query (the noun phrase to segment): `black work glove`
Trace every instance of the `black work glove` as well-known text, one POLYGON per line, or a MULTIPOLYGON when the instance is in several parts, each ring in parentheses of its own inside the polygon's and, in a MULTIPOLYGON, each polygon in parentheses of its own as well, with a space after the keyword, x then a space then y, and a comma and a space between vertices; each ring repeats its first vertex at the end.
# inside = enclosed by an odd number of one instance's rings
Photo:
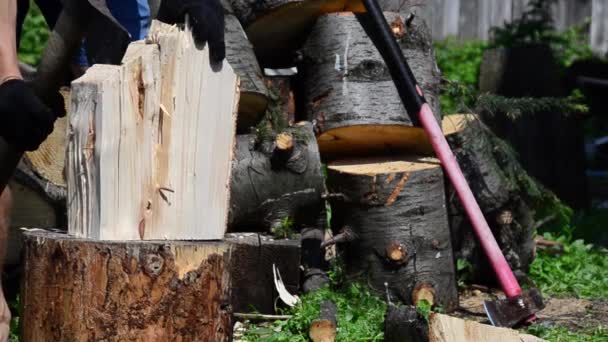
POLYGON ((224 17, 224 9, 219 0, 163 0, 160 7, 157 19, 170 24, 183 23, 187 13, 192 29, 192 33, 196 44, 201 46, 208 42, 210 54, 210 58, 212 62, 221 62, 225 57, 225 53, 224 30, 225 26, 224 17))
POLYGON ((57 93, 50 99, 49 104, 53 109, 46 106, 35 94, 31 87, 21 80, 10 80, 0 85, 0 136, 4 137, 8 143, 13 144, 20 150, 27 151, 31 151, 36 150, 52 131, 54 127, 54 123, 57 117, 65 115, 65 111, 61 95, 57 93))

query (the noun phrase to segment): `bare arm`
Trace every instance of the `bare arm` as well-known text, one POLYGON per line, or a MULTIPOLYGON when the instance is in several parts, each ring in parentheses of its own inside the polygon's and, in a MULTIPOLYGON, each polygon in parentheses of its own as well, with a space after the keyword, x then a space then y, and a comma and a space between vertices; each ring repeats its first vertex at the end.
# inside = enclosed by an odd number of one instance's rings
POLYGON ((16 46, 16 33, 15 29, 16 23, 16 15, 17 7, 16 0, 4 0, 0 2, 0 84, 9 79, 21 78, 18 65, 16 46))

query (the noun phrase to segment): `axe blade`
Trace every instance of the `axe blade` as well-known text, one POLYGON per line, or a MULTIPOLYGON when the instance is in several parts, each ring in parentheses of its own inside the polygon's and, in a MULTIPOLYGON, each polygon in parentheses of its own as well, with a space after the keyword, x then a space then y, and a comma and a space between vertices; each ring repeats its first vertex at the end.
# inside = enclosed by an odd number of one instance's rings
POLYGON ((522 322, 536 313, 542 310, 545 306, 540 292, 536 289, 532 289, 524 292, 520 295, 504 299, 493 301, 484 301, 484 307, 485 311, 492 325, 494 326, 511 328, 522 322))

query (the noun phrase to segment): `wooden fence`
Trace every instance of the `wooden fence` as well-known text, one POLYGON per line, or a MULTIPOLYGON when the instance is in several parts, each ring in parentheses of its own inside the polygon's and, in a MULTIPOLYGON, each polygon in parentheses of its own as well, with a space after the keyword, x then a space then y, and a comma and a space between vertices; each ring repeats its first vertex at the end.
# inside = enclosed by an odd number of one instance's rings
MULTIPOLYGON (((498 26, 519 17, 526 8, 530 0, 384 0, 385 8, 389 7, 394 10, 400 9, 406 11, 409 4, 413 6, 413 10, 425 19, 431 25, 434 39, 442 39, 452 35, 462 39, 477 39, 488 40, 490 27, 498 26)), ((563 30, 573 25, 582 24, 587 18, 591 18, 590 33, 590 43, 595 51, 601 54, 608 53, 608 0, 558 0, 553 7, 553 12, 556 26, 559 30, 563 30)))

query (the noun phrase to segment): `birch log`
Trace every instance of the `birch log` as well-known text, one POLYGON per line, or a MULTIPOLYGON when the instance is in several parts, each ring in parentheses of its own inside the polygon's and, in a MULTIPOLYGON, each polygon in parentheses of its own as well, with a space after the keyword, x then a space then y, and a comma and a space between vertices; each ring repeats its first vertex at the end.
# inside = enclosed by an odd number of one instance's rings
POLYGON ((25 341, 230 341, 232 330, 230 300, 230 279, 228 271, 230 260, 230 250, 228 244, 221 242, 139 242, 101 242, 38 230, 26 233, 25 272, 21 301, 23 309, 21 313, 22 337, 25 341))
POLYGON ((389 293, 392 299, 407 303, 414 303, 424 299, 447 310, 453 309, 458 303, 453 257, 445 198, 444 177, 439 161, 433 158, 403 157, 381 158, 371 158, 335 161, 328 164, 327 184, 330 194, 334 196, 332 203, 332 227, 350 227, 357 238, 350 242, 342 244, 345 254, 346 270, 351 278, 360 279, 381 294, 389 293))
POLYGON ((138 42, 130 44, 121 66, 95 65, 81 78, 73 82, 68 167, 69 231, 76 236, 100 239, 132 240, 149 239, 219 239, 224 236, 228 209, 228 187, 238 99, 237 78, 226 61, 220 66, 210 66, 207 49, 199 50, 195 47, 190 34, 168 25, 154 24, 148 43, 138 42))
MULTIPOLYGON (((318 20, 303 49, 304 60, 300 68, 306 90, 305 97, 308 119, 316 123, 315 127, 322 156, 326 158, 348 155, 360 156, 382 152, 415 152, 421 154, 429 154, 433 151, 422 128, 413 128, 410 116, 418 113, 407 113, 402 104, 384 61, 354 15, 342 13, 326 15, 318 20)), ((384 13, 427 99, 439 119, 439 98, 440 74, 435 61, 430 34, 424 22, 416 18, 408 25, 403 17, 396 13, 384 13)))

